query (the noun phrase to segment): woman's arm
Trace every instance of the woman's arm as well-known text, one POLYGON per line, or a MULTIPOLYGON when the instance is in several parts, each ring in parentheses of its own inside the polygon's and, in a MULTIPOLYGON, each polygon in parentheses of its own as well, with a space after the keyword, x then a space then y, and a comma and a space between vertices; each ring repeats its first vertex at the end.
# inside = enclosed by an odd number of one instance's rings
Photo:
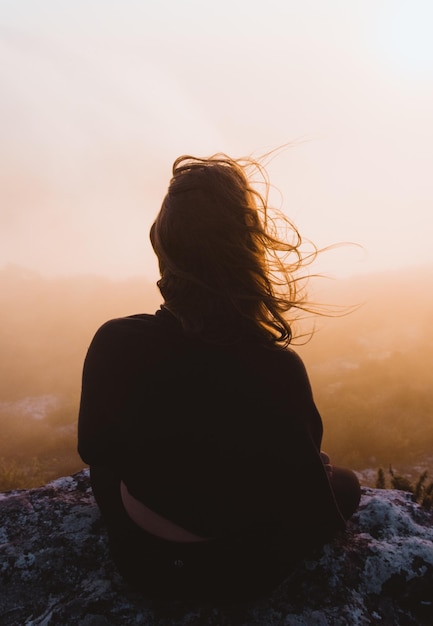
POLYGON ((118 416, 123 385, 121 367, 119 367, 119 357, 113 323, 108 321, 96 333, 90 345, 84 361, 78 423, 78 451, 83 461, 90 465, 107 465, 112 463, 116 447, 116 438, 114 433, 116 417, 118 416))
POLYGON ((321 450, 320 455, 320 456, 324 465, 324 466, 329 478, 333 477, 332 476, 333 471, 333 467, 331 463, 330 464, 330 459, 329 455, 325 452, 321 450))

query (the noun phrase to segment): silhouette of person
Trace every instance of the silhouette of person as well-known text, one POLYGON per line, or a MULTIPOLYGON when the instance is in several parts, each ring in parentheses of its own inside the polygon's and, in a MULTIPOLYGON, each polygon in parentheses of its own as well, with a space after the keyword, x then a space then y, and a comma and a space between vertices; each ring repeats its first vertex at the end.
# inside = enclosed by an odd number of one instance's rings
POLYGON ((268 185, 266 172, 261 162, 218 154, 205 159, 182 155, 175 161, 168 191, 149 233, 159 263, 160 279, 157 283, 164 302, 155 314, 137 314, 105 322, 94 335, 84 363, 78 432, 78 449, 83 461, 89 465, 93 491, 107 527, 112 558, 130 586, 152 596, 189 599, 247 599, 269 593, 293 571, 297 564, 341 531, 360 502, 360 485, 353 471, 333 466, 321 447, 323 428, 303 362, 289 345, 293 337, 289 314, 309 307, 297 277, 307 261, 301 252, 302 238, 294 225, 284 216, 271 214, 266 193, 260 193, 252 182, 253 172, 261 174, 268 185))

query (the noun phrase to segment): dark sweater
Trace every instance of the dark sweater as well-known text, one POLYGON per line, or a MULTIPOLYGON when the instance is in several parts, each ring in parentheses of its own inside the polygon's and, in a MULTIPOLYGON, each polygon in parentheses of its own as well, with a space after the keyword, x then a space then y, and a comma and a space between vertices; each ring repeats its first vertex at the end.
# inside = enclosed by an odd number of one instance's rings
POLYGON ((79 452, 84 463, 110 468, 125 482, 130 492, 153 510, 191 531, 206 536, 220 536, 270 525, 287 527, 290 533, 316 532, 326 534, 344 526, 319 455, 323 429, 303 363, 294 352, 265 345, 251 334, 239 332, 238 341, 225 344, 208 342, 187 336, 174 316, 162 307, 155 315, 141 314, 109 321, 98 330, 89 348, 84 365, 79 422, 79 452))

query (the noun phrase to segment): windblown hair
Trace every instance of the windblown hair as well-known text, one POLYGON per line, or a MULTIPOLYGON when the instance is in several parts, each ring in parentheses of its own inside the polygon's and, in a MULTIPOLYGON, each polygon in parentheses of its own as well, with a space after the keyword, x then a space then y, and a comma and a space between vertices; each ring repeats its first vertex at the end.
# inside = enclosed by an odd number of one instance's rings
POLYGON ((258 161, 248 158, 234 160, 223 153, 206 158, 182 156, 175 160, 167 194, 150 232, 151 243, 158 258, 161 277, 157 284, 164 299, 164 304, 181 322, 185 331, 205 336, 210 324, 215 325, 215 320, 221 320, 223 326, 241 324, 277 345, 287 346, 292 338, 292 327, 287 315, 292 309, 308 310, 303 285, 303 277, 298 276, 299 271, 314 260, 317 250, 304 255, 301 251, 302 239, 297 229, 285 215, 268 207, 269 183, 265 168, 258 161), (266 191, 262 194, 253 187, 252 172, 258 173, 266 191))

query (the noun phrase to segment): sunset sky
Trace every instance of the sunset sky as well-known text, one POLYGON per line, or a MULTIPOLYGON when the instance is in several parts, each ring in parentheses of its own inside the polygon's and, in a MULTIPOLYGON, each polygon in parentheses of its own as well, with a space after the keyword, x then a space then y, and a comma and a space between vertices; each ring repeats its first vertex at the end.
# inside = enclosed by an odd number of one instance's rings
POLYGON ((223 151, 235 157, 262 153, 289 142, 294 144, 269 163, 269 177, 282 194, 274 197, 305 235, 321 246, 348 240, 364 246, 330 253, 326 268, 334 276, 433 263, 433 2, 429 0, 271 0, 221 0, 214 2, 191 0, 0 0, 0 268, 11 262, 49 275, 100 273, 114 278, 142 274, 156 278, 156 264, 148 242, 148 229, 159 208, 169 180, 171 164, 179 154, 190 153, 201 156, 223 151))

